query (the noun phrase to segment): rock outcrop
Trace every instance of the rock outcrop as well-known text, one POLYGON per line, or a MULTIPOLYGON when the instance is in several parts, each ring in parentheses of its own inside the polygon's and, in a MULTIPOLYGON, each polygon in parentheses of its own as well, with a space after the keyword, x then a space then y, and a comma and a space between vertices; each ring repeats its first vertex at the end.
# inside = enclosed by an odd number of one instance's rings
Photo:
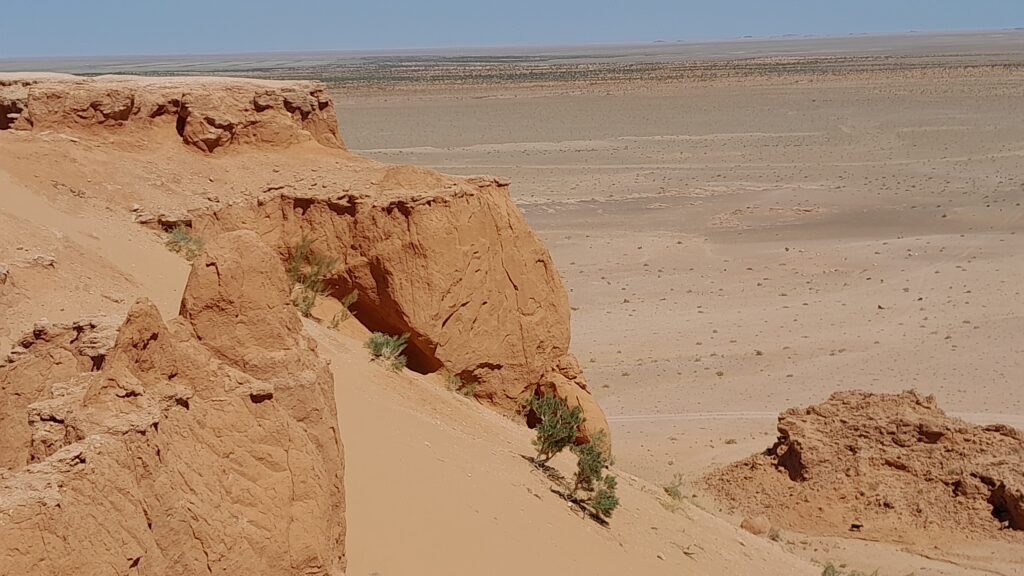
POLYGON ((51 387, 53 383, 69 379, 78 374, 100 368, 116 337, 118 321, 112 318, 96 318, 65 324, 37 323, 31 331, 21 337, 7 355, 0 359, 0 468, 16 469, 28 462, 31 435, 27 408, 34 402, 51 398, 51 387))
POLYGON ((258 80, 197 77, 151 78, 124 76, 103 76, 88 78, 57 74, 0 74, 0 129, 73 132, 101 129, 160 129, 172 135, 174 130, 185 144, 208 153, 232 145, 258 145, 281 146, 313 139, 326 146, 341 147, 334 105, 319 82, 282 82, 258 80))
POLYGON ((341 575, 345 570, 343 464, 331 375, 288 302, 289 286, 279 259, 250 231, 218 237, 194 266, 182 305, 183 315, 166 325, 153 305, 142 299, 132 307, 109 349, 94 324, 38 331, 0 371, 5 396, 25 393, 33 402, 19 415, 8 404, 0 414, 0 461, 6 470, 0 469, 0 574, 194 574, 341 575))
MULTIPOLYGON (((341 261, 327 285, 339 297, 357 289, 356 317, 369 328, 393 334, 410 333, 409 367, 424 373, 442 370, 459 377, 482 401, 506 413, 521 412, 524 397, 552 392, 583 408, 587 421, 577 441, 587 442, 596 430, 608 431, 605 417, 591 394, 577 360, 569 353, 570 331, 568 297, 549 254, 509 198, 508 183, 491 178, 457 178, 424 168, 385 165, 341 151, 333 104, 319 83, 207 78, 146 78, 105 76, 89 79, 63 75, 0 74, 0 107, 6 128, 35 131, 42 140, 46 131, 73 134, 96 141, 139 143, 130 153, 148 165, 146 179, 169 154, 187 163, 189 172, 218 175, 184 181, 174 190, 181 204, 150 215, 138 205, 133 218, 166 229, 180 223, 207 240, 229 231, 253 230, 285 260, 303 235, 315 239, 315 249, 341 261), (292 151, 242 153, 253 146, 282 147, 305 140, 315 143, 292 151), (218 153, 229 146, 238 150, 229 163, 194 150, 218 153), (180 139, 193 150, 168 149, 167 138, 180 139), (161 154, 154 163, 147 146, 161 154), (123 140, 137 130, 142 138, 123 140)), ((195 332, 212 346, 226 325, 195 332)), ((218 353, 225 360, 238 360, 223 348, 218 353)), ((160 181, 179 181, 180 174, 166 175, 160 181)), ((182 314, 191 315, 187 301, 182 314)))
POLYGON ((520 412, 523 398, 540 393, 555 393, 583 409, 586 421, 578 440, 586 443, 596 430, 608 431, 606 419, 590 392, 577 361, 569 352, 570 310, 566 293, 549 254, 508 197, 507 183, 490 178, 438 181, 421 192, 408 192, 409 169, 390 169, 380 178, 384 191, 308 194, 268 194, 259 200, 192 215, 195 233, 207 237, 234 230, 254 230, 285 259, 303 236, 313 239, 315 250, 339 258, 339 264, 326 283, 338 297, 356 290, 359 295, 354 307, 357 318, 373 330, 394 334, 409 333, 409 368, 426 374, 444 369, 474 387, 475 397, 507 413, 520 412))
POLYGON ((879 539, 905 540, 915 532, 960 533, 996 535, 1004 528, 1024 531, 1024 434, 1004 425, 977 426, 947 415, 938 408, 934 398, 910 391, 895 395, 850 391, 834 393, 825 403, 802 409, 791 409, 779 415, 779 440, 767 451, 712 473, 705 481, 710 490, 748 514, 764 514, 773 522, 790 528, 837 534, 856 529, 879 539))

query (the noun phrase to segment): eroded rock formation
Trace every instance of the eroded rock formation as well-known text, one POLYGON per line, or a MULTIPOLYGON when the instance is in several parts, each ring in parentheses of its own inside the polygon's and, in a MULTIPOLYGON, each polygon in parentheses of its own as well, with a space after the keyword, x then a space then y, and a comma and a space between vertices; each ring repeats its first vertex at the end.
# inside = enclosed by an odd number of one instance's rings
POLYGON ((0 74, 0 129, 82 131, 116 127, 124 129, 160 127, 171 136, 175 130, 183 142, 207 153, 235 144, 282 146, 312 139, 326 146, 341 147, 336 115, 332 103, 320 82, 282 82, 242 79, 210 78, 148 78, 124 76, 103 76, 88 78, 57 74, 0 74))
MULTIPOLYGON (((552 391, 584 409, 587 422, 578 439, 586 442, 595 430, 607 430, 606 419, 591 394, 577 361, 569 352, 570 331, 568 298, 548 253, 508 196, 508 183, 491 178, 457 178, 423 168, 384 165, 341 151, 333 104, 319 83, 207 78, 147 78, 106 76, 90 79, 61 75, 0 74, 0 108, 7 128, 66 134, 113 143, 134 142, 133 158, 152 163, 146 178, 171 154, 192 171, 218 175, 186 181, 174 191, 182 206, 151 216, 139 205, 132 217, 165 228, 182 223, 207 240, 228 231, 253 230, 284 259, 304 235, 313 238, 317 250, 341 260, 327 284, 340 297, 357 289, 356 317, 373 330, 410 334, 409 367, 424 373, 443 370, 459 377, 482 401, 507 413, 520 412, 525 396, 552 391), (280 147, 304 141, 320 144, 266 154, 244 152, 260 145, 280 147), (237 150, 229 163, 195 151, 219 153, 226 146, 237 150), (167 147, 165 138, 178 138, 193 149, 186 152, 167 147), (161 154, 154 163, 150 154, 161 154)), ((205 334, 197 326, 196 333, 213 347, 223 326, 212 326, 205 334)), ((234 353, 223 347, 217 353, 226 360, 234 353)))
MULTIPOLYGON (((547 251, 509 199, 506 183, 489 177, 464 180, 452 180, 432 191, 416 192, 392 188, 385 191, 308 194, 269 194, 256 201, 193 215, 193 225, 198 235, 211 236, 230 230, 254 230, 285 259, 304 235, 315 240, 316 250, 339 258, 339 265, 327 283, 339 297, 357 290, 356 316, 371 329, 393 334, 409 333, 409 368, 425 373, 443 369, 474 385, 476 397, 508 413, 520 411, 524 397, 550 391, 583 408, 587 421, 579 439, 586 442, 595 430, 608 430, 604 414, 591 395, 577 360, 569 353, 570 313, 566 292, 547 251)), ((388 181, 388 174, 407 174, 406 170, 391 170, 380 179, 388 181)))
POLYGON ((769 450, 715 472, 705 480, 710 489, 748 514, 763 513, 774 522, 791 528, 836 533, 857 529, 878 538, 899 540, 916 531, 957 532, 993 535, 1003 527, 1024 531, 1024 434, 1004 425, 977 426, 947 415, 937 407, 934 397, 911 392, 884 394, 849 391, 835 393, 824 403, 806 408, 788 410, 779 416, 779 439, 769 450))
POLYGON ((194 265, 182 306, 183 316, 165 325, 154 305, 142 299, 132 307, 108 350, 93 324, 38 331, 0 371, 5 393, 23 395, 33 402, 19 415, 15 405, 5 405, 0 415, 0 464, 0 540, 0 574, 192 574, 341 575, 345 569, 343 464, 331 375, 288 301, 289 286, 279 260, 251 231, 222 235, 194 265))

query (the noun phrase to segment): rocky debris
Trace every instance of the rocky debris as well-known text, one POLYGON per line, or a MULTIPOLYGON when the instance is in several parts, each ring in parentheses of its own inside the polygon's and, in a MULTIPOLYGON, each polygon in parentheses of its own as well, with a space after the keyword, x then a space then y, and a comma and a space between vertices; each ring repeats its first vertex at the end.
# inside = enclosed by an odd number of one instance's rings
POLYGON ((52 324, 45 321, 37 322, 31 330, 16 341, 15 345, 0 361, 0 451, 0 466, 13 469, 25 465, 29 459, 29 439, 31 434, 26 415, 30 403, 51 398, 51 384, 101 367, 116 338, 118 320, 113 318, 94 318, 67 324, 52 324))
POLYGON ((0 73, 0 130, 10 129, 39 131, 54 130, 82 132, 99 128, 157 128, 169 131, 174 130, 184 143, 207 153, 229 146, 254 145, 277 147, 313 140, 325 146, 342 147, 334 107, 322 83, 309 81, 272 81, 219 78, 157 78, 122 76, 102 76, 90 78, 59 74, 0 73))
POLYGON ((577 441, 584 442, 601 429, 610 443, 606 419, 589 390, 577 360, 569 353, 570 313, 567 295, 548 253, 509 198, 507 183, 490 178, 457 179, 411 167, 388 167, 374 180, 376 188, 365 192, 283 193, 278 191, 262 196, 255 202, 241 202, 193 214, 193 230, 201 237, 212 237, 229 230, 254 230, 285 259, 303 236, 314 239, 316 251, 339 258, 339 265, 325 283, 339 299, 355 290, 360 295, 353 307, 356 317, 370 329, 391 334, 409 333, 408 367, 425 374, 443 369, 474 386, 474 396, 508 414, 521 412, 524 398, 548 390, 583 408, 587 421, 577 441))
POLYGON ((744 530, 756 536, 766 536, 771 530, 771 522, 764 516, 757 516, 753 517, 745 517, 741 522, 740 527, 744 530))
POLYGON ((39 267, 52 268, 56 267, 57 260, 53 255, 38 254, 31 257, 21 259, 17 263, 18 266, 23 268, 34 267, 39 267))
POLYGON ((991 535, 1005 533, 1004 528, 1024 531, 1024 434, 1004 425, 978 426, 947 415, 937 407, 934 397, 911 391, 898 394, 878 394, 856 391, 835 392, 824 404, 786 411, 778 417, 779 440, 767 451, 712 473, 704 481, 709 490, 747 514, 761 514, 788 528, 839 535, 855 527, 875 538, 905 541, 914 533, 961 533, 991 535))
POLYGON ((331 375, 289 303, 285 274, 275 255, 250 232, 237 232, 213 240, 208 253, 194 265, 182 307, 188 314, 165 325, 154 305, 142 299, 133 306, 98 368, 85 358, 104 349, 105 338, 77 338, 69 331, 42 324, 18 343, 27 353, 0 368, 1 401, 22 394, 32 397, 19 413, 6 407, 0 413, 0 478, 0 574, 193 574, 226 573, 341 576, 345 570, 343 464, 331 375), (234 329, 211 339, 209 329, 230 323, 234 329))
POLYGON ((0 286, 6 285, 10 274, 10 271, 8 266, 0 262, 0 286))

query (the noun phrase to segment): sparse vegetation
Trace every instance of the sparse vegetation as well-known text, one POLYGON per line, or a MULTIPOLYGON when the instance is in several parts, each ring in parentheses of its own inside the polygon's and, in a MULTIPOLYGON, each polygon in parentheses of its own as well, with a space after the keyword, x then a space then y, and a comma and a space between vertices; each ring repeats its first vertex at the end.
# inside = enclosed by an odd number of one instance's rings
POLYGON ((836 567, 833 563, 829 562, 825 564, 822 572, 822 576, 879 576, 879 570, 876 570, 870 574, 861 571, 855 570, 847 572, 842 570, 842 566, 836 567))
POLYGON ((446 378, 448 389, 467 397, 474 397, 477 384, 476 382, 465 383, 457 374, 448 374, 446 378))
POLYGON ((554 395, 532 396, 527 402, 527 406, 535 413, 539 420, 533 444, 537 450, 537 455, 534 460, 537 465, 544 465, 553 457, 570 446, 576 438, 578 427, 583 423, 583 416, 581 408, 577 406, 569 407, 564 400, 554 395))
POLYGON ((291 255, 286 267, 287 275, 291 281, 299 286, 299 292, 293 298, 293 303, 304 317, 309 317, 316 302, 317 297, 326 294, 326 278, 337 265, 337 259, 316 252, 313 247, 313 239, 303 236, 297 244, 292 247, 291 255))
POLYGON ((664 492, 675 502, 680 502, 684 499, 681 491, 681 487, 683 483, 682 477, 679 473, 675 474, 671 483, 663 487, 664 492))
POLYGON ((619 506, 619 500, 616 493, 617 483, 616 477, 611 475, 604 475, 601 480, 601 485, 589 501, 590 505, 600 517, 607 519, 611 517, 614 511, 619 506))
POLYGON ((358 299, 358 290, 354 290, 341 299, 341 303, 346 310, 350 310, 355 303, 358 299))
POLYGON ((408 333, 397 336, 392 336, 379 332, 375 332, 370 335, 365 345, 374 359, 382 361, 390 369, 396 372, 402 370, 406 366, 407 358, 403 353, 408 343, 409 335, 408 333))
POLYGON ((195 260, 202 252, 204 248, 204 241, 200 238, 192 234, 190 229, 182 224, 177 224, 169 233, 165 244, 167 248, 176 253, 180 254, 190 261, 195 260))
POLYGON ((329 329, 336 330, 342 322, 352 317, 351 306, 358 300, 358 291, 354 290, 343 298, 340 302, 343 305, 344 309, 335 314, 331 319, 328 325, 329 329))
POLYGON ((607 464, 605 456, 596 443, 592 442, 576 446, 572 446, 571 450, 577 457, 577 469, 574 479, 573 496, 582 490, 591 492, 595 490, 595 485, 601 480, 603 471, 607 464))
POLYGON ((298 293, 293 296, 292 301, 293 304, 303 317, 311 317, 312 309, 315 304, 317 295, 316 293, 307 291, 305 289, 301 289, 298 293))
MULTIPOLYGON (((568 447, 577 458, 577 469, 570 489, 561 495, 588 512, 593 517, 603 521, 610 517, 619 504, 616 492, 617 478, 605 472, 611 464, 611 457, 602 447, 607 444, 603 432, 597 432, 587 444, 574 445, 579 427, 584 421, 581 408, 577 406, 570 407, 563 399, 551 394, 530 397, 525 404, 539 418, 533 443, 537 450, 537 455, 533 460, 535 465, 546 470, 546 465, 553 457, 568 447)), ((552 477, 561 484, 564 480, 557 474, 552 477)))
POLYGON ((594 435, 591 442, 576 446, 572 446, 571 450, 577 457, 577 471, 574 477, 574 485, 571 496, 575 499, 579 499, 579 492, 590 492, 590 496, 582 501, 588 504, 598 516, 609 519, 619 503, 616 493, 617 480, 614 476, 605 473, 611 463, 610 456, 601 447, 606 444, 603 432, 594 435))

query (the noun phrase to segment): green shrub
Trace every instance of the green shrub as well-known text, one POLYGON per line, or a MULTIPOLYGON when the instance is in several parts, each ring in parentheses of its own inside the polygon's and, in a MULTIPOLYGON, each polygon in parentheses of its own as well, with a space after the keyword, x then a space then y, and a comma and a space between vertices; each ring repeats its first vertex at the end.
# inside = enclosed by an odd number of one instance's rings
POLYGON ((571 447, 571 451, 577 456, 577 470, 574 477, 573 495, 580 491, 593 492, 597 483, 601 480, 603 472, 607 465, 606 457, 603 451, 599 448, 600 445, 596 438, 589 443, 571 447))
POLYGON ((358 295, 358 291, 354 290, 343 298, 340 302, 343 305, 344 309, 335 314, 331 319, 328 325, 330 329, 335 330, 339 327, 341 323, 348 319, 352 316, 350 309, 353 304, 357 301, 358 295))
POLYGON ((674 475, 673 480, 669 485, 663 487, 664 492, 675 502, 681 502, 683 498, 681 487, 683 483, 682 476, 678 473, 674 475))
POLYGON ((350 310, 355 303, 358 299, 358 290, 353 290, 341 300, 341 304, 343 305, 346 310, 350 310))
MULTIPOLYGON (((869 576, 864 572, 856 570, 845 572, 838 568, 833 563, 829 562, 825 564, 822 572, 822 576, 869 576)), ((874 576, 879 576, 879 570, 875 570, 870 576, 874 576)))
POLYGON ((317 297, 326 294, 326 279, 336 266, 339 260, 316 252, 313 248, 313 240, 304 235, 297 244, 292 247, 291 255, 286 266, 286 273, 291 281, 300 286, 300 293, 293 298, 293 303, 303 316, 309 317, 317 297))
POLYGON ((457 392, 466 397, 474 397, 477 384, 476 382, 465 383, 462 378, 455 374, 449 374, 446 376, 447 388, 451 391, 457 392))
POLYGON ((607 444, 603 431, 595 434, 589 443, 572 447, 571 451, 577 456, 577 470, 574 477, 574 484, 572 496, 577 498, 580 491, 592 493, 586 501, 597 514, 604 518, 609 518, 619 502, 616 493, 617 481, 615 477, 604 473, 610 465, 610 457, 601 447, 607 444))
POLYGON ((406 365, 407 359, 403 352, 407 345, 409 337, 408 333, 397 336, 392 336, 379 332, 375 332, 370 335, 365 345, 374 359, 383 361, 392 370, 397 372, 403 369, 406 365))
POLYGON ((535 461, 538 465, 546 464, 550 459, 571 445, 575 440, 578 428, 582 423, 584 418, 580 407, 574 406, 570 408, 564 400, 554 395, 532 396, 527 402, 527 407, 533 411, 539 419, 533 444, 537 450, 535 461))
POLYGON ((179 223, 168 233, 168 237, 165 243, 167 248, 176 253, 183 255, 187 260, 191 261, 195 259, 202 253, 204 246, 204 241, 200 238, 192 234, 189 228, 179 223))
POLYGON ((303 317, 310 317, 316 300, 317 294, 303 290, 300 290, 292 299, 293 304, 303 317))
POLYGON ((599 487, 590 500, 590 506, 594 509, 597 514, 606 519, 611 517, 614 511, 619 506, 619 500, 616 493, 617 483, 616 477, 611 475, 604 475, 601 479, 599 487))

